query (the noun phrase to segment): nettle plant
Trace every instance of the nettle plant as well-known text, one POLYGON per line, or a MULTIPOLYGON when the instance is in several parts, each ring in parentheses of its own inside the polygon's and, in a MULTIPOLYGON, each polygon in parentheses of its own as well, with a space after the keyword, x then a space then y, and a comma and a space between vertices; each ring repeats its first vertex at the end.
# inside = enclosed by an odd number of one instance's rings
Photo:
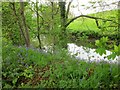
MULTIPOLYGON (((103 37, 99 40, 96 40, 95 45, 99 48, 95 49, 97 50, 95 51, 101 55, 106 54, 106 50, 108 46, 107 41, 108 43, 109 38, 108 40, 108 37, 103 37)), ((109 56, 108 54, 108 59, 114 59, 115 57, 120 55, 120 43, 118 46, 114 44, 114 48, 110 51, 112 52, 109 56)))

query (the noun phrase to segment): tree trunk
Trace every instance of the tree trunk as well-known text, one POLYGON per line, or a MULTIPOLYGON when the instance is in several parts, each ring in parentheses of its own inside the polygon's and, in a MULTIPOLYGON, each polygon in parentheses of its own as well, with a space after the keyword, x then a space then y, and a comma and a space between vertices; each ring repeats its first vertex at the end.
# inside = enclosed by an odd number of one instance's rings
POLYGON ((61 23, 61 27, 63 34, 66 30, 65 26, 66 22, 66 17, 65 12, 66 14, 65 7, 65 2, 59 2, 60 10, 61 23))
MULTIPOLYGON (((119 45, 120 43, 120 0, 118 3, 118 41, 117 45, 119 45)), ((120 60, 120 57, 119 58, 120 60)))
POLYGON ((61 33, 60 37, 62 42, 61 41, 61 46, 64 48, 68 47, 67 46, 66 39, 66 26, 65 28, 66 22, 66 13, 65 6, 65 2, 59 2, 60 11, 61 23, 61 33))
POLYGON ((30 42, 29 31, 27 25, 26 26, 26 21, 24 13, 24 2, 21 1, 20 4, 21 10, 20 8, 21 12, 21 13, 23 24, 25 30, 26 38, 26 42, 27 40, 26 45, 28 47, 30 47, 30 42))
POLYGON ((37 21, 37 36, 39 43, 39 48, 41 49, 42 48, 41 45, 40 32, 39 19, 38 6, 38 2, 36 0, 36 9, 37 21))
POLYGON ((22 35, 25 42, 27 45, 27 42, 24 32, 23 26, 21 25, 20 18, 17 14, 16 12, 15 3, 10 3, 10 5, 11 7, 10 7, 13 11, 14 15, 16 19, 16 21, 18 24, 20 31, 21 35, 22 35), (13 6, 11 6, 11 5, 12 5, 13 6))
MULTIPOLYGON (((56 30, 54 28, 55 23, 54 23, 54 3, 53 2, 51 2, 51 18, 52 18, 52 27, 51 28, 52 28, 52 32, 55 32, 53 30, 56 30)), ((55 52, 55 46, 56 46, 56 35, 53 35, 53 54, 55 52)), ((52 33, 53 34, 53 33, 52 33)), ((55 33, 54 34, 55 34, 55 33)))

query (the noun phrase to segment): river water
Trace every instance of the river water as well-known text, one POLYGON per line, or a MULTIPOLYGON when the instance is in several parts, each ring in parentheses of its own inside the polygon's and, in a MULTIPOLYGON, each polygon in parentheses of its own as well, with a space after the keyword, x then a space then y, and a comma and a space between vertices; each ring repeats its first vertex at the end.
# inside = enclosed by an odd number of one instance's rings
POLYGON ((108 60, 107 56, 111 54, 113 52, 111 52, 107 50, 106 49, 106 54, 103 54, 102 56, 95 52, 95 49, 88 48, 81 46, 77 46, 76 44, 72 43, 68 43, 68 52, 72 57, 73 55, 76 59, 81 60, 83 60, 87 62, 98 62, 96 63, 103 61, 110 63, 114 63, 118 64, 118 62, 119 60, 117 59, 120 59, 117 55, 115 58, 116 59, 112 59, 108 60))
MULTIPOLYGON (((120 63, 120 56, 116 56, 115 59, 112 59, 108 60, 107 56, 111 54, 113 52, 111 52, 107 50, 106 49, 106 54, 103 54, 102 56, 95 52, 96 49, 89 48, 81 46, 78 46, 74 43, 69 43, 67 44, 68 46, 67 50, 68 48, 68 54, 70 54, 70 55, 75 57, 75 58, 79 60, 83 60, 87 62, 95 62, 100 63, 98 62, 104 61, 108 63, 116 63, 116 64, 120 63)), ((49 52, 47 51, 52 52, 53 52, 52 48, 54 48, 51 46, 54 46, 50 43, 53 43, 49 41, 49 44, 48 41, 45 41, 49 38, 46 38, 43 34, 42 39, 44 41, 42 41, 44 49, 45 52, 49 52), (45 43, 46 42, 48 43, 45 43)))

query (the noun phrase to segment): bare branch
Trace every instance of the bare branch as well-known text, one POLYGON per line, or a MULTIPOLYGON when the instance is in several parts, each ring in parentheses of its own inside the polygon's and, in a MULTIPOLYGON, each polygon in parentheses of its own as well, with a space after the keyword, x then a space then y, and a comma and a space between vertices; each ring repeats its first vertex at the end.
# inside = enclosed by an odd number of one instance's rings
MULTIPOLYGON (((34 9, 34 11, 32 8, 28 8, 32 11, 34 12, 38 12, 34 9)), ((38 13, 38 14, 41 18, 44 23, 44 20, 42 16, 38 13)))
POLYGON ((65 27, 66 27, 75 20, 81 17, 84 17, 93 19, 98 20, 108 21, 112 21, 116 22, 114 20, 106 19, 101 18, 92 16, 85 15, 82 15, 78 16, 72 19, 67 23, 66 23, 65 27))
POLYGON ((73 0, 71 0, 68 5, 66 13, 66 20, 68 18, 68 14, 70 9, 70 6, 73 0))
POLYGON ((99 23, 97 19, 95 19, 97 27, 100 29, 99 23))

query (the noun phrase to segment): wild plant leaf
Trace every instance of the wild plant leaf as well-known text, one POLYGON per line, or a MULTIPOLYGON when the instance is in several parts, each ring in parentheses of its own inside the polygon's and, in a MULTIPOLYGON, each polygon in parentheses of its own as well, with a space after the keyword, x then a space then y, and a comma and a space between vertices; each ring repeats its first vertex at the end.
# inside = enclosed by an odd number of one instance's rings
POLYGON ((117 52, 118 52, 118 46, 114 45, 114 51, 117 52))
POLYGON ((116 55, 116 53, 113 53, 109 55, 108 58, 109 59, 115 59, 116 55))
POLYGON ((108 37, 104 37, 100 39, 100 41, 105 43, 106 42, 108 41, 108 37))
POLYGON ((100 48, 96 49, 96 52, 100 54, 101 55, 106 54, 106 49, 104 48, 100 48))
POLYGON ((14 85, 15 85, 18 79, 19 78, 14 78, 12 82, 14 85))
POLYGON ((98 40, 96 40, 95 43, 96 46, 99 46, 100 45, 100 41, 98 40))

